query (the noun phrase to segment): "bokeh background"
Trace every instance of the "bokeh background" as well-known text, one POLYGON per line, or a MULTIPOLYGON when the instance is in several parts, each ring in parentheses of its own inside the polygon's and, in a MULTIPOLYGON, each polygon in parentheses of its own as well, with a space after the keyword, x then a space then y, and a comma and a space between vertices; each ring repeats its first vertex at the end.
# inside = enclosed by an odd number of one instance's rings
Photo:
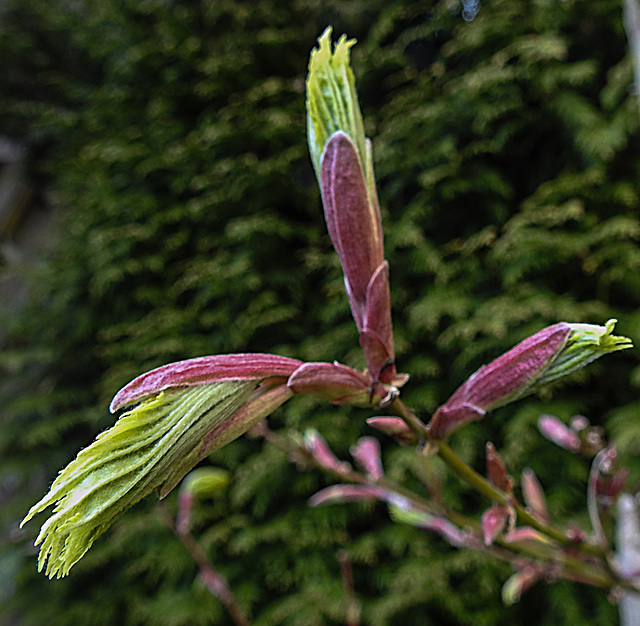
MULTIPOLYGON (((37 520, 19 531, 19 520, 48 487, 58 471, 114 419, 106 410, 112 395, 135 375, 165 362, 206 354, 253 351, 364 366, 344 293, 339 263, 330 246, 306 145, 304 83, 309 52, 327 24, 359 40, 351 56, 368 135, 372 138, 391 277, 398 369, 412 374, 402 397, 426 417, 477 367, 546 325, 560 321, 603 323, 616 316, 619 330, 640 345, 639 156, 638 107, 619 0, 486 0, 482 2, 387 0, 2 0, 0 7, 0 134, 18 146, 26 164, 29 198, 2 235, 0 334, 0 624, 33 626, 230 624, 221 604, 197 581, 197 567, 167 527, 152 496, 127 513, 100 539, 66 579, 51 582, 36 571, 37 520), (41 225, 35 242, 23 230, 34 222, 41 225)), ((511 609, 502 605, 499 591, 511 568, 480 555, 453 549, 436 536, 390 522, 384 506, 357 504, 310 509, 306 499, 328 483, 322 475, 298 471, 283 452, 244 436, 206 460, 233 474, 227 493, 197 506, 194 532, 256 626, 344 624, 345 603, 336 552, 349 552, 364 625, 611 625, 618 617, 605 592, 569 583, 539 584, 511 609)), ((517 478, 525 465, 534 469, 545 488, 554 520, 588 526, 584 511, 588 463, 556 448, 537 433, 536 420, 545 411, 567 419, 578 412, 605 428, 631 469, 630 486, 640 479, 640 371, 636 350, 606 358, 552 392, 504 408, 455 434, 451 444, 469 462, 482 469, 485 441, 492 440, 517 478)), ((343 459, 359 436, 374 435, 364 421, 371 413, 296 397, 270 418, 271 427, 282 432, 317 427, 343 459)), ((420 489, 414 455, 380 436, 390 477, 420 489)), ((448 502, 478 515, 487 504, 445 474, 443 484, 448 502)), ((175 511, 175 493, 164 502, 175 511)))

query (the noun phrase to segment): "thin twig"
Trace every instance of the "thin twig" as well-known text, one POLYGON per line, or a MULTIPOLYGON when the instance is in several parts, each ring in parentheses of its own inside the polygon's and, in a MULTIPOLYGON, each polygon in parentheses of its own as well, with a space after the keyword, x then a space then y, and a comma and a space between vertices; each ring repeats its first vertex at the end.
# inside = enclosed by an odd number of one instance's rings
POLYGON ((343 589, 346 605, 345 626, 359 626, 360 622, 361 604, 357 598, 355 592, 350 556, 346 550, 343 549, 338 551, 337 556, 340 566, 343 589))
MULTIPOLYGON (((539 531, 552 538, 558 537, 559 541, 549 543, 507 542, 501 537, 497 537, 493 545, 485 546, 480 541, 476 549, 512 563, 518 557, 524 556, 537 562, 547 563, 553 575, 608 589, 616 585, 631 586, 617 579, 608 567, 600 548, 591 544, 575 544, 560 530, 540 522, 519 504, 518 506, 524 520, 536 526, 539 531), (566 551, 561 549, 558 543, 562 543, 566 551)), ((357 484, 374 484, 405 498, 417 509, 445 519, 478 537, 483 537, 480 523, 450 509, 441 503, 429 501, 412 491, 395 483, 384 476, 374 481, 359 472, 342 469, 338 472, 320 464, 301 446, 271 430, 266 423, 261 423, 252 433, 263 438, 268 442, 300 459, 304 458, 309 467, 318 469, 342 482, 357 484)), ((451 467, 464 477, 469 478, 472 485, 482 484, 485 491, 480 491, 497 502, 508 501, 508 495, 499 490, 457 457, 447 445, 444 457, 451 467)), ((513 507, 513 500, 508 502, 513 507)))
POLYGON ((465 462, 443 441, 429 441, 427 427, 397 398, 390 406, 397 416, 401 417, 422 438, 428 441, 441 459, 457 474, 477 491, 492 501, 500 505, 511 506, 517 511, 519 521, 532 527, 563 545, 570 546, 574 549, 587 554, 602 557, 604 553, 601 546, 585 542, 576 544, 561 530, 551 524, 542 521, 533 515, 510 495, 495 486, 487 479, 465 462))
POLYGON ((165 521, 189 553, 200 569, 200 578, 207 588, 224 606, 236 626, 251 626, 239 605, 224 576, 216 570, 209 560, 205 552, 190 531, 180 532, 176 531, 175 520, 165 503, 159 503, 158 505, 165 521))

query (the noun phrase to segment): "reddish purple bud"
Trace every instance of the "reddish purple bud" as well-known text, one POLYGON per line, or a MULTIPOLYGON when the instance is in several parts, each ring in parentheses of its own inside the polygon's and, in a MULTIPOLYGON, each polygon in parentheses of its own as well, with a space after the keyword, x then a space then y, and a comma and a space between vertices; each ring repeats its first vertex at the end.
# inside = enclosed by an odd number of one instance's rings
POLYGON ((367 287, 364 323, 360 333, 360 343, 366 358, 372 380, 387 383, 392 382, 396 376, 396 370, 394 362, 394 351, 391 316, 390 312, 389 267, 386 259, 374 272, 367 287))
POLYGON ((384 472, 381 459, 380 443, 375 438, 371 437, 361 437, 358 441, 357 445, 352 447, 350 451, 358 466, 365 471, 369 478, 376 481, 384 477, 384 472))
POLYGON ((579 432, 590 426, 590 422, 588 418, 584 416, 580 415, 575 415, 570 418, 569 423, 570 428, 577 432, 579 432))
POLYGON ((498 454, 493 444, 489 442, 486 445, 486 455, 487 475, 491 483, 500 489, 510 493, 513 488, 514 482, 511 476, 507 473, 506 468, 501 458, 498 454))
POLYGON ((525 468, 522 473, 521 484, 524 502, 531 512, 541 521, 545 523, 549 521, 549 515, 545 496, 542 488, 533 470, 529 468, 525 468))
POLYGON ((541 415, 538 421, 538 428, 543 436, 557 445, 573 452, 579 452, 581 445, 580 438, 576 432, 567 426, 560 420, 556 417, 551 415, 541 415))
POLYGON ((497 536, 502 532, 510 518, 511 513, 508 507, 495 505, 484 511, 481 520, 481 524, 484 542, 486 546, 492 545, 497 536))
POLYGON ((370 380, 363 373, 338 363, 313 362, 301 364, 291 375, 288 380, 287 385, 293 393, 310 395, 324 399, 336 404, 354 405, 363 407, 378 406, 386 395, 386 390, 379 384, 372 385, 370 380))
POLYGON ((368 190, 362 165, 356 146, 346 133, 338 131, 329 137, 324 147, 321 163, 321 189, 326 221, 331 239, 341 261, 350 305, 357 327, 361 335, 361 343, 370 373, 373 381, 389 382, 395 377, 394 352, 390 306, 388 266, 384 258, 380 213, 375 189, 368 190))
POLYGON ((560 323, 543 329, 534 335, 522 341, 509 351, 478 370, 456 391, 446 403, 437 409, 428 426, 432 439, 442 439, 466 423, 482 418, 487 411, 497 408, 531 393, 536 382, 562 350, 572 330, 569 324, 560 323))
POLYGON ((407 446, 417 445, 418 438, 414 431, 407 425, 405 421, 400 418, 394 417, 373 417, 366 420, 367 424, 376 429, 393 438, 401 444, 407 446))
POLYGON ((355 145, 346 133, 338 131, 327 140, 323 152, 321 164, 321 189, 326 221, 330 236, 341 261, 349 292, 353 313, 359 328, 363 327, 364 319, 367 287, 373 274, 384 260, 382 242, 382 230, 379 212, 370 203, 361 162, 355 145))
POLYGON ((340 461, 333 453, 326 441, 318 431, 311 429, 304 433, 304 448, 310 455, 320 466, 338 474, 343 475, 351 471, 351 466, 348 462, 340 461))
POLYGON ((518 602, 524 593, 536 582, 542 577, 543 572, 541 568, 530 565, 527 565, 515 574, 510 577, 505 583, 502 590, 502 598, 505 605, 510 606, 518 602))
POLYGON ((162 366, 138 376, 119 391, 112 400, 110 407, 112 413, 124 406, 133 404, 145 397, 170 388, 192 386, 223 381, 262 380, 272 377, 288 377, 303 363, 299 360, 270 354, 230 354, 228 355, 204 356, 172 363, 162 366))

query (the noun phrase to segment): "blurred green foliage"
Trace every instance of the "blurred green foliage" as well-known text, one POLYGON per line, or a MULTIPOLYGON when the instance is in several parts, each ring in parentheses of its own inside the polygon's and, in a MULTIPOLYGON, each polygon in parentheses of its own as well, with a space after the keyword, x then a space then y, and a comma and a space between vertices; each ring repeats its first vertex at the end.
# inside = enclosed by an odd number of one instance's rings
MULTIPOLYGON (((475 368, 547 324, 562 320, 600 323, 617 316, 619 332, 640 344, 639 145, 637 110, 618 0, 486 0, 472 22, 465 22, 456 1, 334 0, 195 1, 137 0, 69 1, 5 0, 0 11, 0 131, 28 144, 35 176, 58 211, 57 253, 33 269, 30 304, 17 316, 1 321, 11 330, 0 355, 0 620, 31 625, 228 624, 223 608, 196 579, 197 569, 165 524, 152 498, 136 506, 100 539, 67 579, 52 582, 35 572, 35 523, 19 534, 16 524, 76 452, 113 421, 105 409, 118 388, 146 369, 173 360, 212 353, 261 351, 363 367, 336 257, 331 250, 305 142, 304 81, 309 51, 326 25, 360 40, 352 55, 368 135, 372 137, 391 277, 399 370, 411 373, 404 400, 424 415, 435 409, 475 368)), ((210 459, 233 474, 228 494, 196 507, 195 532, 257 626, 343 624, 345 607, 336 552, 344 547, 353 561, 356 592, 363 602, 363 625, 612 624, 617 613, 603 592, 565 583, 537 586, 508 611, 500 603, 500 588, 511 569, 475 553, 456 551, 437 538, 390 522, 383 507, 358 504, 309 510, 305 501, 327 482, 322 476, 297 471, 282 452, 244 436, 210 459)), ((514 472, 528 464, 538 473, 556 520, 583 519, 586 464, 539 437, 534 426, 541 411, 567 418, 578 411, 609 428, 636 480, 640 477, 637 390, 640 372, 634 353, 604 359, 558 391, 507 407, 457 433, 451 443, 463 457, 481 469, 486 439, 493 440, 514 472)), ((296 397, 269 420, 274 429, 317 428, 344 459, 358 436, 369 433, 363 412, 296 397)), ((389 475, 419 488, 414 455, 381 438, 389 475)), ((443 479, 449 503, 478 513, 488 504, 467 493, 455 478, 443 479)))

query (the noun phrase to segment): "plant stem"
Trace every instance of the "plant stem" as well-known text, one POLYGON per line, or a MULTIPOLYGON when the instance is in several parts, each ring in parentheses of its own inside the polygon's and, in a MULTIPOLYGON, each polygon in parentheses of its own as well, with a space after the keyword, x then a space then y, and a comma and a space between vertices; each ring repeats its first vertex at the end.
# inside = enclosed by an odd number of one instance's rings
POLYGON ((346 626, 359 626, 360 622, 361 608, 361 604, 358 600, 355 593, 351 561, 347 550, 342 549, 338 551, 337 556, 340 566, 341 574, 346 605, 346 613, 345 622, 346 626))
MULTIPOLYGON (((619 585, 626 586, 609 567, 603 549, 592 544, 576 544, 559 529, 536 518, 524 507, 515 501, 512 495, 499 489, 462 460, 448 445, 441 441, 428 441, 431 447, 450 468, 479 492, 498 505, 511 507, 517 512, 519 519, 554 541, 551 543, 519 541, 509 542, 498 536, 493 545, 485 546, 479 543, 477 549, 512 563, 518 557, 548 564, 550 576, 566 578, 606 589, 619 585)), ((429 500, 383 476, 372 482, 371 478, 346 466, 336 470, 321 464, 302 446, 270 430, 264 422, 253 431, 255 435, 263 437, 266 441, 304 461, 305 465, 318 469, 345 483, 358 484, 374 484, 404 497, 416 508, 438 517, 443 518, 478 537, 482 538, 482 529, 479 522, 449 509, 442 503, 429 500)), ((428 432, 425 425, 400 402, 393 401, 394 412, 405 420, 424 441, 428 432)))
POLYGON ((190 532, 180 532, 176 530, 174 519, 166 504, 160 502, 158 506, 165 521, 189 553, 200 569, 200 577, 207 588, 224 606, 236 626, 251 626, 239 605, 224 576, 214 568, 203 549, 190 532))
POLYGON ((408 424, 420 438, 428 442, 442 460, 457 474, 477 491, 492 501, 500 505, 513 507, 517 513, 519 520, 541 532, 562 545, 569 546, 586 554, 602 557, 606 554, 601 546, 585 542, 576 545, 563 531, 552 525, 544 522, 535 517, 509 494, 498 488, 464 461, 443 441, 430 439, 428 430, 426 426, 400 399, 396 398, 390 405, 391 410, 408 424))

